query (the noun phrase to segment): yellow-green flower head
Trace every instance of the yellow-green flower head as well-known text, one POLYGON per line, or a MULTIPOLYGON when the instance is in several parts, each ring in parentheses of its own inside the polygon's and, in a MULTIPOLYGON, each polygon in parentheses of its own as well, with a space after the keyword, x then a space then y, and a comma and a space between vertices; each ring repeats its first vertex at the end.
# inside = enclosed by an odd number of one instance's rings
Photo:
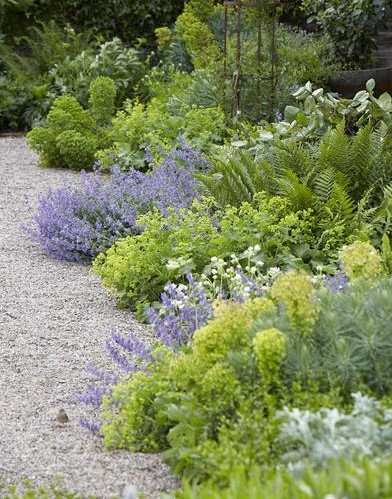
POLYGON ((360 278, 370 280, 382 273, 382 258, 379 252, 368 242, 356 241, 348 246, 344 246, 339 253, 339 257, 344 271, 351 281, 360 278))
POLYGON ((258 362, 259 371, 263 374, 271 373, 271 375, 278 371, 285 356, 287 351, 287 342, 286 338, 282 332, 275 328, 270 328, 257 332, 253 340, 253 350, 258 362))
POLYGON ((201 394, 206 404, 214 404, 219 398, 219 404, 226 407, 234 402, 240 392, 240 383, 237 379, 233 370, 223 362, 217 362, 206 372, 201 382, 201 394))
POLYGON ((314 289, 310 277, 302 270, 292 270, 284 274, 279 275, 271 287, 271 294, 272 298, 282 303, 285 307, 288 316, 293 327, 297 328, 302 332, 307 332, 311 331, 313 325, 316 321, 318 316, 318 309, 316 305, 312 300, 314 289))

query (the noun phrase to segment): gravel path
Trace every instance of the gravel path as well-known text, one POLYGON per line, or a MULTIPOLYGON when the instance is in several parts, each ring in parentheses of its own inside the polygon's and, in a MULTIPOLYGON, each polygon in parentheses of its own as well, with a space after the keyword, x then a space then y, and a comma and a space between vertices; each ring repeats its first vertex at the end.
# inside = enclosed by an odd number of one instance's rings
POLYGON ((0 138, 0 481, 15 483, 26 477, 39 485, 50 484, 58 476, 64 488, 84 495, 95 494, 100 498, 120 497, 125 485, 132 483, 148 498, 159 498, 160 492, 175 486, 176 482, 158 456, 123 452, 110 453, 102 449, 100 442, 78 424, 78 418, 86 416, 86 408, 75 403, 75 398, 93 379, 84 369, 87 363, 103 368, 112 366, 102 345, 109 331, 125 332, 137 331, 143 339, 148 337, 148 332, 135 321, 130 312, 117 309, 114 303, 100 287, 99 280, 91 275, 88 266, 51 260, 20 230, 20 225, 29 220, 38 195, 50 186, 60 186, 65 182, 78 183, 78 174, 69 171, 38 168, 36 155, 29 150, 24 138, 0 138), (60 408, 65 408, 70 422, 62 426, 56 423, 56 416, 60 408))

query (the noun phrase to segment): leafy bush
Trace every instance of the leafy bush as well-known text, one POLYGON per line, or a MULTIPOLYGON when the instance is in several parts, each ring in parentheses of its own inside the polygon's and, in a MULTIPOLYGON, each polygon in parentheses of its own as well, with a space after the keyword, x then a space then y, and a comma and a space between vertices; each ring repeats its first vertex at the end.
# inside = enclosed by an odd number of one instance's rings
POLYGON ((46 125, 37 127, 28 133, 29 145, 40 154, 40 165, 50 167, 67 167, 78 170, 85 169, 92 169, 97 149, 107 144, 108 138, 107 126, 114 108, 114 100, 116 92, 115 83, 110 78, 101 76, 93 80, 90 89, 90 102, 91 108, 90 112, 82 108, 76 98, 70 95, 66 95, 56 98, 48 115, 46 125))
POLYGON ((385 0, 352 0, 341 2, 338 0, 303 0, 303 5, 306 11, 312 16, 309 21, 315 20, 323 32, 329 35, 334 43, 336 54, 343 62, 350 63, 366 63, 375 47, 375 37, 377 33, 378 24, 382 21, 386 13, 387 3, 385 0))
POLYGON ((116 106, 121 105, 125 98, 133 96, 134 88, 144 74, 145 66, 140 57, 140 52, 133 48, 125 47, 119 37, 98 45, 90 33, 78 34, 70 27, 61 28, 52 21, 39 27, 32 27, 25 36, 18 38, 17 46, 2 44, 0 48, 0 56, 3 72, 0 88, 2 98, 2 116, 5 124, 27 127, 42 123, 56 95, 71 94, 85 107, 87 106, 89 88, 94 80, 100 76, 111 77, 116 83, 116 106))
POLYGON ((30 27, 21 37, 0 45, 1 75, 0 91, 1 99, 0 113, 2 126, 29 128, 40 123, 46 115, 55 96, 51 79, 48 72, 55 60, 60 66, 66 58, 74 58, 82 51, 92 51, 94 46, 91 34, 88 30, 82 34, 76 32, 68 26, 61 28, 52 20, 47 23, 42 22, 35 26, 30 27))
POLYGON ((389 126, 382 124, 373 131, 370 123, 351 136, 346 133, 345 123, 341 122, 336 128, 331 128, 319 143, 296 144, 294 139, 261 144, 253 147, 247 152, 227 149, 218 158, 212 160, 213 165, 207 174, 198 174, 197 178, 203 183, 205 194, 213 196, 223 207, 228 203, 239 206, 241 202, 251 199, 255 192, 263 189, 270 196, 281 195, 294 211, 310 209, 318 222, 313 227, 313 236, 319 239, 316 249, 324 251, 324 256, 298 247, 296 255, 322 263, 323 259, 337 258, 336 249, 355 238, 370 239, 380 247, 382 234, 390 235, 389 212, 390 185, 391 137, 389 126))
POLYGON ((180 499, 241 499, 245 497, 252 499, 264 498, 262 499, 306 499, 310 496, 316 499, 334 498, 341 499, 388 499, 392 493, 390 478, 392 471, 392 463, 391 459, 377 460, 367 458, 353 461, 341 460, 333 462, 324 470, 305 469, 301 477, 293 476, 281 471, 276 473, 274 477, 266 481, 262 477, 262 471, 254 468, 249 475, 242 470, 233 473, 230 478, 228 487, 223 489, 210 483, 206 483, 199 487, 183 482, 183 490, 171 496, 180 499))
POLYGON ((268 476, 268 470, 289 461, 291 451, 317 465, 313 453, 330 450, 327 458, 338 458, 342 455, 336 445, 320 446, 318 442, 327 436, 319 429, 326 424, 345 453, 349 446, 349 440, 355 433, 359 448, 382 454, 389 451, 385 440, 390 438, 390 410, 385 410, 371 398, 350 395, 357 389, 370 391, 380 397, 392 394, 390 331, 385 326, 391 315, 392 281, 389 277, 376 285, 354 282, 343 292, 338 293, 323 286, 309 295, 308 283, 300 272, 292 271, 279 277, 272 286, 270 296, 276 298, 261 297, 241 303, 217 303, 214 316, 206 325, 195 331, 191 342, 176 353, 169 349, 157 348, 146 371, 122 379, 109 397, 104 400, 104 424, 101 431, 108 446, 147 451, 165 450, 165 456, 175 470, 197 481, 208 479, 222 486, 226 485, 233 471, 249 471, 255 466, 262 466, 261 477, 268 476), (301 301, 301 310, 317 310, 304 333, 302 321, 293 321, 293 308, 288 309, 289 301, 294 306, 297 297, 288 290, 285 298, 277 291, 283 289, 284 279, 294 283, 300 291, 306 288, 306 294, 301 301), (310 424, 308 433, 302 431, 305 417, 320 423, 310 424), (294 424, 297 433, 287 431, 294 424), (285 407, 283 414, 275 413, 285 407))
POLYGON ((98 124, 109 124, 113 114, 114 114, 115 105, 116 89, 112 79, 104 76, 100 76, 93 81, 90 87, 90 95, 89 102, 91 110, 91 114, 98 124))
MULTIPOLYGON (((287 103, 291 92, 299 85, 305 84, 308 79, 318 84, 326 83, 328 76, 336 70, 337 64, 332 60, 330 43, 324 37, 316 37, 283 25, 278 25, 274 34, 277 45, 276 72, 278 81, 273 91, 269 82, 260 83, 261 79, 271 71, 271 59, 270 52, 264 48, 271 46, 271 25, 272 21, 268 15, 268 7, 261 13, 250 9, 242 15, 241 30, 242 38, 241 73, 247 76, 241 80, 241 108, 242 116, 255 122, 271 114, 271 97, 274 92, 274 107, 282 107, 287 103), (262 49, 257 49, 259 41, 262 49)), ((186 60, 181 55, 181 48, 185 47, 195 68, 217 72, 217 67, 226 68, 222 84, 226 115, 233 114, 233 104, 232 100, 237 89, 237 43, 235 18, 229 14, 234 11, 229 9, 227 36, 225 45, 223 39, 224 11, 221 5, 214 6, 214 2, 206 2, 202 3, 188 2, 185 6, 183 13, 178 17, 172 32, 159 32, 161 45, 162 57, 166 64, 169 59, 176 65, 178 59, 186 66, 186 60)))
MULTIPOLYGON (((38 211, 34 216, 35 228, 30 231, 47 253, 56 259, 75 260, 89 260, 108 247, 118 238, 131 234, 138 234, 141 229, 136 222, 140 214, 148 212, 152 207, 156 207, 164 216, 168 215, 169 206, 178 209, 188 205, 197 195, 196 183, 192 178, 192 171, 197 160, 197 155, 194 156, 194 163, 179 166, 175 160, 180 154, 176 151, 153 169, 152 173, 144 174, 133 170, 122 174, 118 168, 113 168, 110 177, 97 173, 82 173, 79 189, 64 187, 48 191, 39 198, 38 211)), ((72 134, 79 132, 67 131, 58 136, 63 139, 66 133, 72 134)), ((188 160, 192 157, 189 152, 186 156, 188 160)))
POLYGON ((301 210, 292 213, 287 200, 277 197, 269 199, 265 194, 260 193, 254 197, 254 205, 243 203, 238 209, 228 206, 222 212, 214 210, 212 201, 195 201, 190 210, 182 210, 166 218, 155 212, 141 218, 138 223, 144 227, 144 232, 136 237, 130 237, 120 240, 104 255, 99 255, 93 265, 93 269, 103 280, 103 284, 114 291, 121 305, 128 305, 133 309, 140 308, 144 304, 158 300, 165 284, 170 280, 175 283, 183 282, 187 272, 191 271, 199 275, 213 256, 225 257, 235 253, 239 254, 251 245, 259 244, 261 249, 261 258, 265 263, 267 269, 271 266, 282 265, 292 261, 291 255, 297 245, 314 246, 315 240, 312 231, 316 223, 310 210, 301 210))
POLYGON ((342 459, 351 460, 355 458, 374 457, 387 452, 392 443, 392 410, 383 408, 376 399, 364 396, 360 393, 353 394, 354 404, 351 412, 347 414, 341 412, 335 408, 331 409, 322 409, 317 412, 303 411, 296 409, 290 410, 286 408, 281 412, 277 412, 277 417, 282 417, 283 421, 278 439, 279 443, 285 451, 280 460, 287 464, 290 470, 295 471, 302 470, 307 467, 324 468, 331 459, 342 459))
POLYGON ((60 157, 64 158, 64 165, 72 169, 79 170, 85 168, 90 169, 94 161, 94 157, 96 148, 96 142, 94 136, 87 137, 75 130, 67 130, 57 135, 55 143, 60 157))
POLYGON ((48 71, 53 87, 57 93, 63 94, 67 93, 75 96, 83 106, 87 106, 89 89, 93 81, 100 76, 110 77, 116 83, 116 105, 119 106, 125 99, 133 96, 133 89, 144 75, 145 68, 140 56, 140 52, 131 47, 126 47, 120 39, 116 37, 111 40, 101 44, 96 48, 90 47, 73 56, 67 56, 61 62, 53 64, 48 71))
POLYGON ((352 280, 359 279, 368 279, 372 281, 378 278, 383 273, 382 258, 381 254, 367 242, 355 241, 352 245, 343 247, 339 253, 339 257, 345 274, 352 280))
POLYGON ((31 26, 33 20, 45 21, 54 20, 59 23, 68 23, 79 32, 84 32, 88 30, 94 30, 95 34, 100 38, 110 39, 114 36, 118 36, 128 44, 134 44, 147 38, 150 44, 153 40, 154 28, 163 25, 170 25, 183 8, 184 0, 175 0, 169 4, 160 0, 143 1, 117 0, 115 10, 112 4, 99 0, 92 3, 87 3, 80 0, 67 0, 61 3, 30 0, 6 0, 2 2, 0 13, 1 30, 7 34, 24 34, 27 27, 31 26))
POLYGON ((66 95, 56 98, 47 117, 47 126, 40 126, 35 128, 27 134, 29 145, 40 154, 40 165, 47 167, 72 167, 78 169, 92 169, 94 154, 97 148, 96 140, 94 131, 96 124, 94 120, 86 110, 84 110, 75 97, 66 95), (86 163, 80 163, 81 160, 86 160, 86 163))
MULTIPOLYGON (((295 105, 289 105, 284 108, 284 116, 277 112, 277 121, 273 123, 263 122, 255 129, 248 130, 250 144, 255 152, 265 149, 266 145, 279 141, 288 142, 313 142, 319 140, 329 131, 345 121, 345 130, 348 135, 355 135, 359 129, 369 123, 374 129, 384 126, 392 126, 392 100, 391 95, 385 92, 377 98, 374 95, 375 81, 371 79, 366 83, 366 90, 361 90, 351 99, 344 99, 333 93, 325 92, 323 88, 314 89, 313 85, 309 82, 297 89, 293 94, 296 101, 295 105)), ((246 141, 240 141, 239 145, 245 145, 246 141)))
POLYGON ((113 146, 99 153, 99 160, 103 167, 107 167, 116 162, 124 169, 134 166, 145 168, 145 149, 148 148, 155 159, 159 158, 160 151, 178 147, 183 139, 194 147, 198 147, 204 151, 208 149, 211 143, 221 143, 226 134, 224 114, 220 104, 221 98, 218 84, 210 74, 201 72, 190 75, 183 73, 172 73, 165 75, 159 70, 153 70, 143 81, 143 85, 149 89, 149 101, 145 104, 138 101, 132 102, 128 101, 124 110, 119 110, 113 121, 113 129, 111 135, 113 146))
POLYGON ((183 13, 176 19, 176 34, 180 40, 184 42, 186 49, 190 56, 195 69, 204 69, 222 63, 222 51, 215 39, 214 34, 205 21, 213 11, 213 2, 204 2, 204 6, 197 2, 192 2, 186 3, 183 13))

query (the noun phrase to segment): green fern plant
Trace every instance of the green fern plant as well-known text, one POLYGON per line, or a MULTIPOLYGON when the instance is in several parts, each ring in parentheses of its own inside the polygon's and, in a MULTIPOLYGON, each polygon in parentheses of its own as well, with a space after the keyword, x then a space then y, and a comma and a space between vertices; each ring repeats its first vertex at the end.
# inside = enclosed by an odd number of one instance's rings
POLYGON ((239 206, 243 201, 251 202, 255 194, 262 190, 268 190, 268 175, 265 175, 266 171, 263 167, 269 166, 254 160, 249 153, 239 150, 227 156, 216 157, 214 160, 214 165, 208 174, 197 174, 196 176, 203 186, 206 196, 213 196, 222 207, 228 205, 239 206))
POLYGON ((369 124, 363 128, 354 136, 347 135, 345 131, 345 123, 341 122, 336 129, 331 129, 320 143, 318 149, 311 145, 291 143, 277 143, 264 150, 264 156, 256 159, 241 150, 232 154, 226 162, 222 159, 216 163, 210 173, 199 177, 209 194, 215 197, 221 203, 238 205, 245 200, 249 200, 256 189, 263 190, 269 195, 282 195, 288 198, 294 210, 310 208, 317 213, 327 214, 329 219, 337 218, 346 222, 354 219, 359 202, 365 197, 368 210, 386 200, 383 189, 392 179, 392 135, 387 125, 382 125, 374 131, 369 124))

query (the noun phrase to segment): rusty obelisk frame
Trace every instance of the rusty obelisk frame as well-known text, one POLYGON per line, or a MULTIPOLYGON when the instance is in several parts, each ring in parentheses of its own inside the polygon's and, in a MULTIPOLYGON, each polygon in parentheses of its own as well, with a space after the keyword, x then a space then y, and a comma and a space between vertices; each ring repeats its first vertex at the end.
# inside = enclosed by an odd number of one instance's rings
POLYGON ((261 85, 264 80, 270 82, 270 101, 269 118, 273 117, 276 111, 277 93, 277 56, 276 35, 277 7, 282 4, 279 2, 268 2, 261 0, 252 1, 236 0, 224 0, 224 74, 226 79, 230 79, 232 83, 231 108, 232 115, 240 118, 242 113, 241 100, 241 94, 244 82, 252 80, 255 82, 256 98, 259 103, 261 95, 261 85), (267 74, 261 74, 262 34, 262 28, 261 16, 258 16, 257 31, 256 66, 254 74, 244 74, 242 70, 242 46, 241 42, 242 22, 242 8, 251 8, 263 10, 268 9, 271 23, 271 41, 269 49, 270 57, 270 72, 267 74), (227 51, 228 29, 229 14, 234 14, 236 19, 235 24, 236 47, 235 70, 230 74, 227 63, 227 51))

